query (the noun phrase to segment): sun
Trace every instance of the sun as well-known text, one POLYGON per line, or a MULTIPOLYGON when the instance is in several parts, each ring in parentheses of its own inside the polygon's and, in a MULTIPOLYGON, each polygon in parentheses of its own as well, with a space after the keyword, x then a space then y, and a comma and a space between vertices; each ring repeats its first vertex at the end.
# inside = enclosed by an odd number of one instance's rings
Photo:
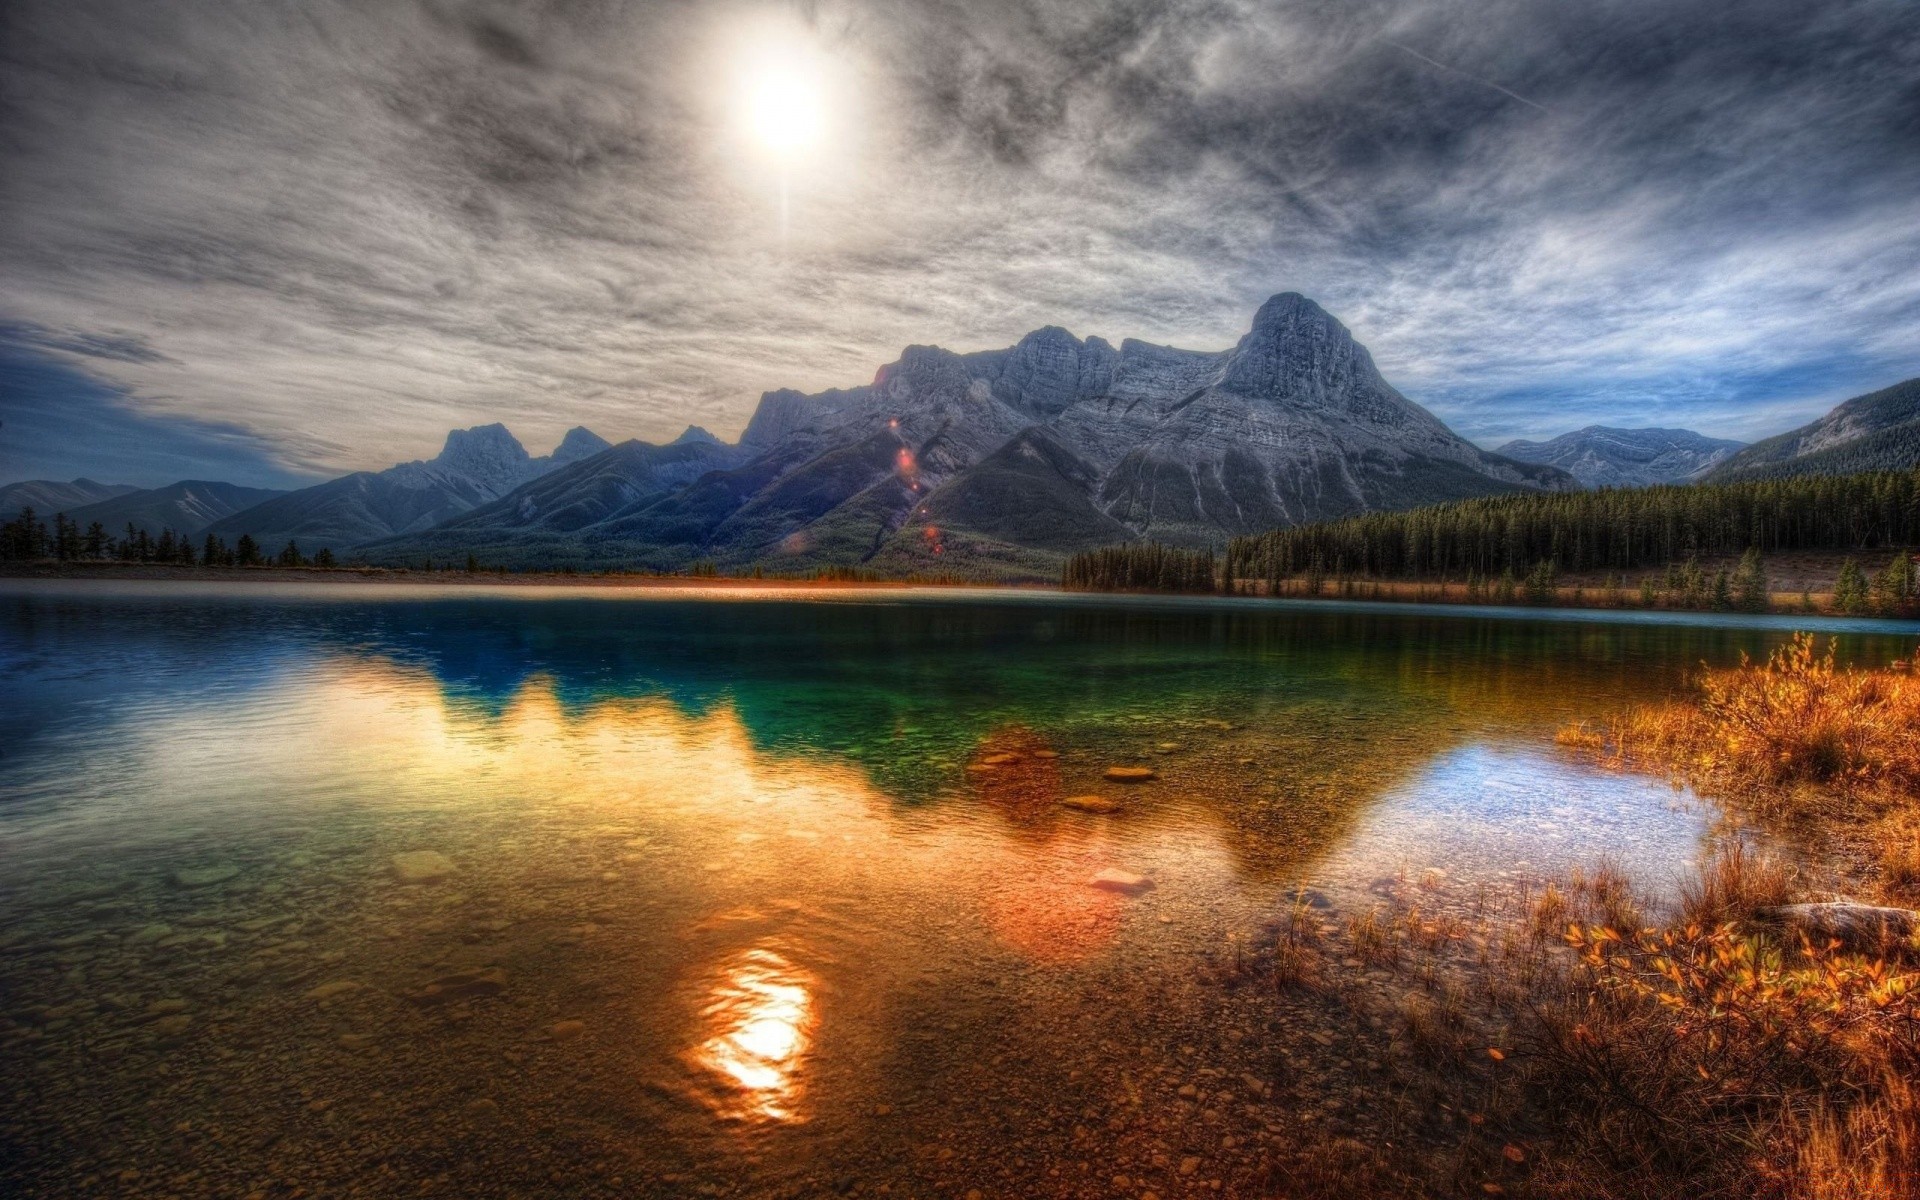
POLYGON ((747 82, 743 108, 746 127, 761 149, 783 163, 796 161, 820 142, 825 128, 825 109, 822 82, 794 65, 771 63, 762 65, 747 82))

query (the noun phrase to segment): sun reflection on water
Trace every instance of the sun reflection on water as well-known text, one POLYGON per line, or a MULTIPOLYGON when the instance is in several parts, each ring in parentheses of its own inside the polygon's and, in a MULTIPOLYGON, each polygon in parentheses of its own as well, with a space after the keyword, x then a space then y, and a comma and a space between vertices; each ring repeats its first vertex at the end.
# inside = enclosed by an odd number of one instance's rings
POLYGON ((716 1032, 692 1051, 693 1062, 710 1073, 725 1088, 716 1105, 724 1115, 751 1120, 790 1122, 800 1119, 801 1070, 810 1046, 816 1018, 812 977, 772 950, 757 946, 744 952, 723 971, 700 1015, 707 1026, 716 1032))

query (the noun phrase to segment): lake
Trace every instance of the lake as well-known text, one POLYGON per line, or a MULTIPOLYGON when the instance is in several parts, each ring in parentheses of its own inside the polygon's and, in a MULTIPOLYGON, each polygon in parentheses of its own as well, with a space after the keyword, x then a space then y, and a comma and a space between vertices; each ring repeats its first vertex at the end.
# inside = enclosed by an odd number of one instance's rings
POLYGON ((1799 626, 1834 631, 1846 658, 1904 657, 1920 628, 1882 623, 1635 613, 1592 615, 961 591, 843 592, 9 582, 0 599, 0 1190, 21 1195, 1261 1195, 1285 1180, 1288 1154, 1306 1135, 1444 1142, 1441 1116, 1394 1109, 1389 1027, 1364 1001, 1405 983, 1359 962, 1340 1002, 1249 984, 1240 966, 1279 912, 1304 904, 1338 922, 1381 908, 1470 915, 1606 858, 1657 894, 1700 853, 1717 814, 1683 789, 1585 767, 1552 744, 1561 725, 1679 692, 1698 667, 1762 655, 1799 626))

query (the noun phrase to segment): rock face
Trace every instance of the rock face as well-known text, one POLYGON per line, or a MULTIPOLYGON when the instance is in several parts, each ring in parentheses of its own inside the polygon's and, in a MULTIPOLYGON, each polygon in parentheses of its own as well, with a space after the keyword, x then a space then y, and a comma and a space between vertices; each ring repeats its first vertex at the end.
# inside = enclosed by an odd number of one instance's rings
POLYGON ((561 471, 441 530, 369 546, 369 555, 459 554, 481 545, 510 560, 511 552, 673 568, 698 560, 790 570, 860 564, 884 571, 941 570, 1048 577, 1071 551, 1143 537, 1198 547, 1282 525, 1497 492, 1576 486, 1554 467, 1519 463, 1475 448, 1392 388, 1343 325, 1307 298, 1289 292, 1268 300, 1236 347, 1215 353, 1077 337, 1055 326, 1036 330, 1008 349, 961 355, 932 346, 910 346, 867 385, 808 395, 786 389, 766 393, 736 447, 723 447, 692 431, 665 448, 638 443, 561 471), (698 448, 699 462, 664 454, 698 448), (672 472, 697 468, 694 477, 675 482, 672 472))
POLYGON ((1912 379, 1885 389, 1848 400, 1818 420, 1784 434, 1755 443, 1720 465, 1709 477, 1711 482, 1769 479, 1808 475, 1844 474, 1873 470, 1908 470, 1920 465, 1920 379, 1912 379))
POLYGON ((1595 425, 1542 442, 1516 440, 1499 447, 1498 453, 1513 460, 1549 465, 1564 470, 1588 488, 1646 486, 1694 481, 1744 448, 1744 443, 1707 437, 1690 431, 1654 428, 1618 429, 1595 425))
POLYGON ((585 428, 570 429, 552 455, 534 459, 502 424, 451 431, 440 454, 433 459, 409 462, 378 472, 359 472, 261 502, 210 524, 205 531, 232 540, 249 533, 270 552, 292 539, 308 554, 326 547, 340 554, 364 543, 402 533, 427 530, 499 498, 557 468, 586 461, 609 449, 609 444, 585 428))

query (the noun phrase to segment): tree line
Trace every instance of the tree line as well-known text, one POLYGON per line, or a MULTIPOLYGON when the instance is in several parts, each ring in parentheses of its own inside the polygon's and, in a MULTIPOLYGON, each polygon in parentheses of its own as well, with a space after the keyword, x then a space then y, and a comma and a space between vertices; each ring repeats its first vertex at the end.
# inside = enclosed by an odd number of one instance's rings
POLYGON ((1474 499, 1399 512, 1374 513, 1232 539, 1225 554, 1236 576, 1278 580, 1314 572, 1391 579, 1494 577, 1509 571, 1522 575, 1544 561, 1565 572, 1661 567, 1696 557, 1817 550, 1859 552, 1920 544, 1920 469, 1760 481, 1555 493, 1524 493, 1474 499))
POLYGON ((1210 592, 1216 590, 1216 558, 1211 550, 1196 552, 1150 542, 1104 547, 1072 555, 1063 568, 1062 586, 1069 590, 1117 591, 1136 590, 1179 592, 1210 592))
POLYGON ((91 522, 84 530, 63 513, 56 513, 51 527, 29 507, 0 527, 0 561, 111 561, 188 566, 225 567, 239 566, 332 567, 338 564, 328 547, 308 557, 292 539, 277 553, 267 553, 250 534, 242 534, 233 545, 210 533, 198 543, 188 535, 166 528, 156 536, 129 523, 119 536, 109 534, 100 522, 91 522))
MULTIPOLYGON (((1920 574, 1907 548, 1920 543, 1920 469, 1776 480, 1488 497, 1399 512, 1374 513, 1232 539, 1217 565, 1212 551, 1190 551, 1149 542, 1125 544, 1074 554, 1063 569, 1062 586, 1072 590, 1131 590, 1321 596, 1329 592, 1348 598, 1389 598, 1413 581, 1416 599, 1464 599, 1471 603, 1585 605, 1765 612, 1771 604, 1763 553, 1806 551, 1887 552, 1886 565, 1869 574, 1852 555, 1843 562, 1828 602, 1834 612, 1903 616, 1920 610, 1920 574), (1599 589, 1564 588, 1562 572, 1606 573, 1599 589), (1742 556, 1737 567, 1706 570, 1700 558, 1742 556), (1626 571, 1640 571, 1637 583, 1627 581, 1626 571)), ((1802 593, 1801 608, 1815 610, 1813 595, 1802 593)))

